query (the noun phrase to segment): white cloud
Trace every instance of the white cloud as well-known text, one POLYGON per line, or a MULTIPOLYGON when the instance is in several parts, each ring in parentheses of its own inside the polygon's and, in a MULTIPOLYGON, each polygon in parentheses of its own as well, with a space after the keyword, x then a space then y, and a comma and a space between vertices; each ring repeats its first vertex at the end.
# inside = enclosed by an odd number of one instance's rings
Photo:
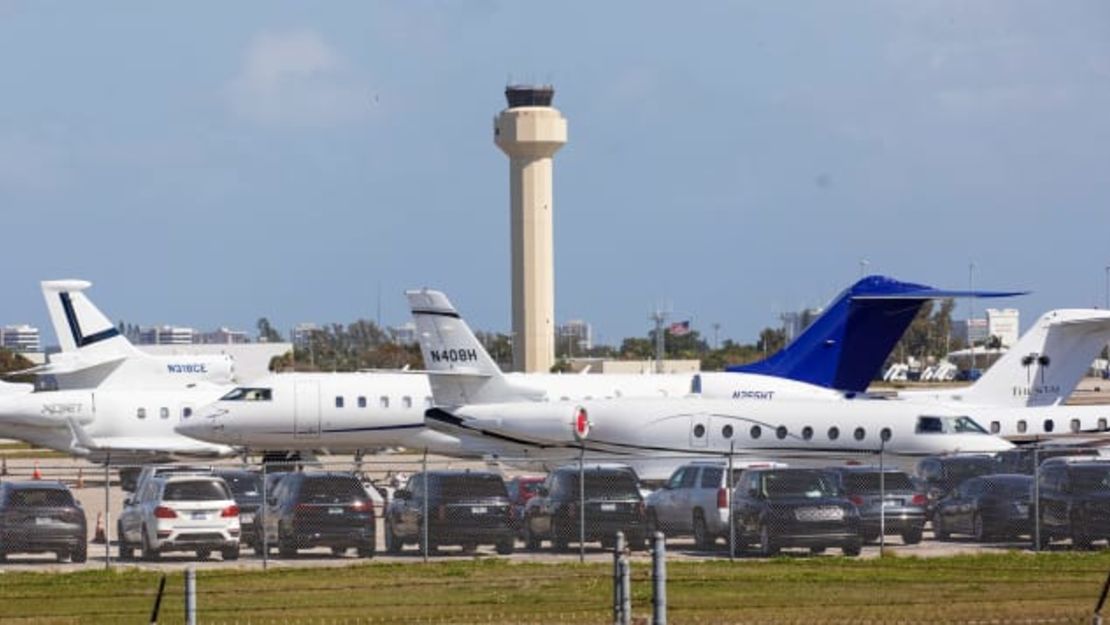
POLYGON ((256 123, 265 125, 328 126, 359 120, 370 112, 368 92, 341 54, 313 31, 283 33, 262 33, 256 36, 246 50, 240 72, 230 83, 228 93, 232 109, 237 115, 256 123))

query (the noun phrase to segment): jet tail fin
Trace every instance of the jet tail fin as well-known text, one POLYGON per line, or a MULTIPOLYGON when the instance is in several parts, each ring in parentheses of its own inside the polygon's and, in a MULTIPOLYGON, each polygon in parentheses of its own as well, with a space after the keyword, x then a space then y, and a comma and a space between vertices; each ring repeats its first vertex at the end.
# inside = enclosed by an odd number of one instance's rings
POLYGON ((542 392, 511 383, 453 306, 443 292, 423 289, 406 291, 431 386, 435 403, 441 406, 455 406, 542 398, 542 392))
POLYGON ((830 303, 823 314, 782 350, 761 361, 749 364, 729 367, 728 371, 773 375, 843 391, 864 392, 924 303, 933 299, 967 297, 990 298, 1020 295, 1024 292, 961 291, 936 289, 930 286, 903 282, 888 277, 875 275, 860 279, 830 303))
POLYGON ((140 353, 83 293, 92 283, 80 280, 54 280, 41 282, 41 287, 51 320, 62 352, 79 354, 82 360, 91 363, 130 356, 140 353))
POLYGON ((1043 406, 1060 404, 1070 396, 1104 346, 1110 341, 1110 311, 1091 309, 1059 309, 1043 314, 1030 329, 970 387, 962 393, 963 400, 970 403, 1004 406, 1043 406))

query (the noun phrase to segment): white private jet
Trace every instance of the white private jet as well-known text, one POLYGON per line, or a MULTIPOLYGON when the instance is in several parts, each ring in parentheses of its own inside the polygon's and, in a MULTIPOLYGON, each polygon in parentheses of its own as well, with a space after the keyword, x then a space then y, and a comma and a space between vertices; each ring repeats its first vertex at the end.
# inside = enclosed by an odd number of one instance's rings
MULTIPOLYGON (((845 391, 862 391, 925 300, 948 296, 1001 297, 1016 293, 945 291, 871 275, 850 286, 831 303, 824 314, 794 342, 764 363, 768 370, 700 374, 694 379, 688 374, 662 375, 620 375, 504 374, 503 379, 521 400, 562 401, 641 397, 682 397, 694 390, 749 401, 765 401, 777 397, 841 399, 845 391)), ((201 418, 181 422, 177 432, 202 440, 260 451, 358 452, 396 446, 467 455, 457 439, 424 428, 424 412, 432 404, 432 390, 425 373, 364 372, 360 373, 289 373, 272 375, 237 389, 203 412, 201 418)), ((458 404, 505 400, 503 393, 488 394, 484 385, 462 385, 453 401, 458 404)), ((477 350, 448 351, 431 352, 426 356, 438 362, 464 364, 479 357, 477 350)), ((440 374, 440 395, 455 387, 440 374)))
POLYGON ((685 397, 564 399, 541 401, 501 372, 443 293, 427 290, 407 291, 436 406, 425 413, 430 428, 458 437, 464 446, 479 453, 495 455, 510 463, 550 468, 585 453, 614 458, 633 466, 644 480, 664 479, 678 464, 692 457, 736 453, 769 457, 879 451, 902 455, 924 455, 959 452, 998 452, 1013 445, 988 433, 966 414, 927 403, 854 399, 850 393, 828 397, 775 395, 773 400, 748 402, 693 394, 685 397))
POLYGON ((232 447, 201 442, 175 433, 177 421, 191 417, 198 407, 211 403, 233 388, 220 380, 230 380, 231 362, 223 357, 154 357, 138 351, 83 294, 90 283, 81 281, 50 281, 42 284, 50 316, 63 349, 63 357, 29 372, 59 376, 62 389, 29 392, 28 385, 21 385, 18 392, 0 393, 0 437, 17 439, 98 462, 121 464, 190 458, 233 456, 232 447))

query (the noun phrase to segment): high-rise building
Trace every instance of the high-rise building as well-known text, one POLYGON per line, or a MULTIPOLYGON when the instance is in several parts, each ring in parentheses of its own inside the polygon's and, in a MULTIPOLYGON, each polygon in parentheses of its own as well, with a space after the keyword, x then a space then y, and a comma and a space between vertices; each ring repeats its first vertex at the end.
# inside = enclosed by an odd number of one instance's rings
POLYGON ((39 328, 25 324, 19 324, 17 325, 7 325, 0 328, 0 346, 15 352, 41 352, 41 346, 39 328))
POLYGON ((566 350, 569 355, 582 355, 593 348, 592 335, 592 326, 584 320, 570 320, 557 327, 556 334, 560 348, 566 350))
POLYGON ((139 343, 153 345, 189 345, 196 342, 197 331, 192 328, 168 325, 141 327, 139 333, 139 343))
POLYGON ((513 85, 506 88, 507 107, 494 119, 494 138, 496 145, 510 158, 510 189, 513 352, 513 368, 518 371, 548 372, 555 362, 554 335, 554 315, 552 161, 554 154, 567 142, 567 123, 561 113, 552 106, 554 87, 513 85))

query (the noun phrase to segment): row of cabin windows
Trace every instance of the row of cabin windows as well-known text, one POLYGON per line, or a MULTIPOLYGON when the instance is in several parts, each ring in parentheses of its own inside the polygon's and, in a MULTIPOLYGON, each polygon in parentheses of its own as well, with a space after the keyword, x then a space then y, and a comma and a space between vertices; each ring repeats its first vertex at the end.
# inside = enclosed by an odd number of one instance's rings
MULTIPOLYGON (((752 425, 749 430, 749 438, 753 440, 759 439, 763 434, 763 428, 759 425, 752 425)), ((862 427, 856 427, 852 434, 853 438, 857 441, 865 441, 867 434, 866 429, 862 427)), ((779 425, 774 431, 775 437, 780 440, 786 439, 789 434, 787 426, 779 425)), ((812 440, 814 436, 814 429, 808 425, 801 429, 801 438, 806 441, 812 440)), ((730 424, 725 424, 720 431, 723 438, 730 439, 734 436, 734 427, 730 424)), ((840 428, 833 426, 826 432, 828 440, 835 441, 840 438, 840 428)), ((706 434, 706 426, 700 423, 695 425, 693 432, 695 438, 703 438, 706 434)), ((888 428, 882 428, 880 432, 881 441, 889 441, 892 437, 892 431, 888 428)))
MULTIPOLYGON (((391 402, 390 397, 384 395, 379 397, 378 406, 383 409, 389 409, 391 402)), ((413 398, 410 396, 402 396, 400 406, 405 409, 411 409, 413 406, 413 398)), ((369 402, 365 396, 357 396, 357 408, 366 408, 369 402)), ((345 404, 345 396, 335 396, 335 408, 344 408, 345 404)), ((429 396, 424 398, 425 407, 430 408, 433 406, 433 398, 429 396)))
MULTIPOLYGON (((162 419, 168 419, 170 416, 170 409, 167 407, 161 407, 159 410, 159 417, 162 419)), ((144 407, 138 407, 136 413, 136 417, 139 419, 145 419, 147 416, 147 409, 144 407)), ((181 413, 181 418, 188 418, 192 416, 192 408, 188 407, 183 407, 181 413)))
MULTIPOLYGON (((1080 432, 1082 428, 1080 419, 1074 418, 1069 421, 1069 428, 1071 433, 1076 433, 1080 432)), ((1028 422, 1024 419, 1019 419, 1016 424, 1016 431, 1020 434, 1028 433, 1028 422)), ((1053 419, 1045 419, 1042 425, 1044 433, 1052 433, 1055 429, 1055 424, 1053 419)), ((1099 418, 1097 421, 1097 431, 1107 431, 1108 427, 1108 422, 1107 418, 1099 418)), ((999 421, 992 421, 990 424, 990 430, 992 434, 999 434, 1001 431, 1001 425, 999 421)))

